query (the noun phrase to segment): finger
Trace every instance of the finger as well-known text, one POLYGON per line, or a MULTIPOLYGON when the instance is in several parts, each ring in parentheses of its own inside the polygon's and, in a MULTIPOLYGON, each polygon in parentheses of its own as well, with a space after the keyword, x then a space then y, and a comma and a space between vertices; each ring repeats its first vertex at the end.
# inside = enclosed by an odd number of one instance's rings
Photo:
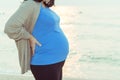
POLYGON ((32 54, 34 54, 34 48, 32 48, 32 54))
POLYGON ((35 46, 35 44, 32 44, 31 49, 32 47, 32 54, 34 54, 35 46))
POLYGON ((37 44, 40 46, 42 46, 37 40, 36 43, 37 44))

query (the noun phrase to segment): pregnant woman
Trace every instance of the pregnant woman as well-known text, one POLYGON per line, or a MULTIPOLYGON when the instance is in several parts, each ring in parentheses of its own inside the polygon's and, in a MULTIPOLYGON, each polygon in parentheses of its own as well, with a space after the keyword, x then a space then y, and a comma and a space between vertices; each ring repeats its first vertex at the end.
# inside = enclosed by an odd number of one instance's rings
POLYGON ((54 11, 50 9, 54 4, 54 0, 25 0, 22 4, 21 6, 15 14, 10 18, 6 24, 5 29, 5 33, 11 38, 15 40, 18 49, 19 55, 20 64, 22 71, 22 73, 26 73, 25 72, 30 69, 26 66, 30 66, 30 68, 36 80, 62 80, 62 69, 66 59, 69 52, 69 45, 68 41, 61 28, 60 27, 60 18, 54 11), (30 55, 30 60, 29 58, 30 55))

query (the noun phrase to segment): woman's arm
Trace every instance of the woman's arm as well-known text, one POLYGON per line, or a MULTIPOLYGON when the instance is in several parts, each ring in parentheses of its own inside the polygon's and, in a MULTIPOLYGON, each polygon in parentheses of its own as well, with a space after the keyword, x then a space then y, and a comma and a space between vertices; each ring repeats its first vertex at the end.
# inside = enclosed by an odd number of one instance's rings
POLYGON ((24 1, 26 2, 23 2, 16 12, 11 16, 5 25, 5 27, 4 31, 8 36, 10 38, 15 40, 24 39, 29 39, 31 35, 25 28, 24 25, 24 23, 28 17, 29 17, 33 10, 33 8, 29 1, 24 1))
POLYGON ((33 4, 32 6, 31 3, 32 2, 26 1, 23 3, 22 4, 19 8, 9 19, 5 25, 5 27, 4 31, 8 36, 10 38, 16 40, 24 39, 28 39, 30 41, 30 45, 32 50, 33 55, 34 54, 35 44, 39 45, 40 46, 42 45, 27 31, 24 26, 24 23, 28 17, 29 17, 33 10, 33 6, 32 8, 33 4))
POLYGON ((40 46, 41 46, 43 45, 39 42, 31 35, 29 40, 30 42, 30 46, 32 50, 32 54, 34 54, 35 46, 36 44, 40 46))

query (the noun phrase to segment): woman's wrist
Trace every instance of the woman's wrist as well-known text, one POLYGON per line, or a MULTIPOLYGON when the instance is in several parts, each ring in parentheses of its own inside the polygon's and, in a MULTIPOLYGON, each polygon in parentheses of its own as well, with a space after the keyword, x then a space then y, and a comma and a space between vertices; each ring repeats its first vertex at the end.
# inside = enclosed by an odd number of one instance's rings
POLYGON ((29 40, 32 40, 33 38, 33 36, 31 34, 29 40))

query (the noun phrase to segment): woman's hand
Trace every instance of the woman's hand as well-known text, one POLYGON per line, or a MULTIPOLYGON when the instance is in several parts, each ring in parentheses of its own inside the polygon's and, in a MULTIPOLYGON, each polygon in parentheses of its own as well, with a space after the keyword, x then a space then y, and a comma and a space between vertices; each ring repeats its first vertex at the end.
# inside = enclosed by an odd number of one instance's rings
POLYGON ((30 40, 29 38, 30 44, 30 46, 32 50, 32 56, 34 54, 35 46, 36 44, 40 46, 42 45, 31 35, 30 40))

